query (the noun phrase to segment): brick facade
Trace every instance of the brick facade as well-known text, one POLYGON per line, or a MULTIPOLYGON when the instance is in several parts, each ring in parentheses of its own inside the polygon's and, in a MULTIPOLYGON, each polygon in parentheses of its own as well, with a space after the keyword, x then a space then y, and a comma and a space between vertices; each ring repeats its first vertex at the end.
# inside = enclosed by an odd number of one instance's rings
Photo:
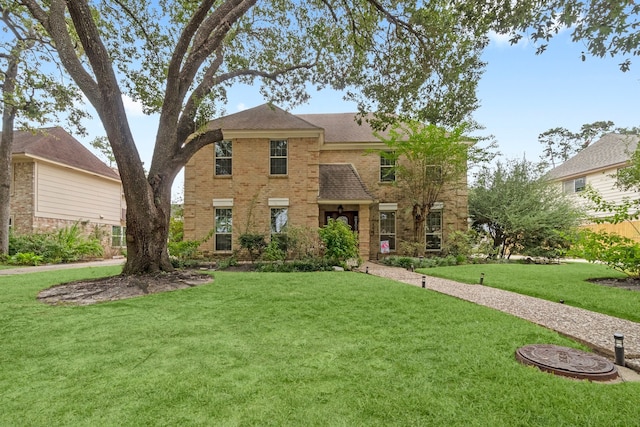
POLYGON ((32 233, 35 229, 34 219, 35 209, 35 198, 34 194, 35 182, 35 162, 16 162, 12 164, 13 172, 10 207, 13 230, 20 234, 27 234, 32 233))
MULTIPOLYGON (((398 240, 409 240, 413 235, 413 222, 410 210, 392 183, 380 183, 380 157, 376 154, 366 154, 368 149, 380 147, 370 140, 361 143, 341 144, 324 141, 323 129, 318 129, 315 135, 302 136, 296 130, 292 130, 288 113, 277 110, 273 120, 264 120, 263 129, 223 129, 225 138, 232 141, 232 176, 218 176, 214 174, 214 146, 207 146, 195 154, 185 168, 184 213, 184 234, 186 239, 194 240, 203 238, 214 228, 215 200, 231 205, 233 222, 232 249, 239 249, 238 236, 246 231, 270 234, 270 200, 286 200, 288 211, 288 225, 321 228, 330 212, 335 216, 339 206, 345 211, 357 214, 360 249, 362 259, 376 259, 380 252, 379 223, 379 203, 397 203, 396 234, 398 240), (320 200, 319 167, 332 164, 351 164, 372 197, 367 200, 320 200), (288 174, 275 177, 269 173, 269 144, 271 139, 286 139, 288 143, 288 174), (278 128, 276 122, 284 116, 288 121, 286 127, 278 128)), ((443 241, 450 230, 467 230, 467 197, 466 182, 462 182, 444 192, 442 197, 443 241)), ((199 248, 207 256, 228 256, 230 252, 216 253, 213 238, 199 248)), ((256 120, 247 122, 254 126, 265 113, 258 108, 245 114, 256 120)))

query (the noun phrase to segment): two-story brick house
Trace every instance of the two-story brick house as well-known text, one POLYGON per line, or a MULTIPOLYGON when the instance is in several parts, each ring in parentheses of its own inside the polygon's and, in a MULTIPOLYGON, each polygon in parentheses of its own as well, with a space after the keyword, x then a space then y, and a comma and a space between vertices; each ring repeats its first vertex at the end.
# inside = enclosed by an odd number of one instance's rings
MULTIPOLYGON (((223 129, 225 140, 202 149, 190 160, 185 169, 184 216, 185 239, 199 239, 214 229, 214 238, 203 244, 200 250, 209 255, 225 255, 238 248, 237 237, 244 232, 278 233, 286 225, 316 228, 325 225, 331 217, 348 223, 359 234, 360 256, 364 259, 376 259, 379 255, 382 241, 389 242, 391 253, 397 249, 401 240, 409 240, 413 232, 412 208, 403 203, 393 181, 389 162, 369 150, 386 148, 367 123, 357 124, 354 113, 293 115, 276 107, 263 105, 211 121, 208 127, 223 129)), ((449 230, 467 230, 467 195, 465 182, 445 192, 430 214, 425 231, 429 249, 438 252, 449 230)))

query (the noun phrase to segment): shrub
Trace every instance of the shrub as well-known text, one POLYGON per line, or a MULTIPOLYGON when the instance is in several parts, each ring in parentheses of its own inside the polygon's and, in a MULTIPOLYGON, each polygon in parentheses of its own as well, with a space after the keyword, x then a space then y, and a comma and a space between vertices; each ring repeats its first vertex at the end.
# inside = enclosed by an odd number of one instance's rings
POLYGON ((214 231, 212 228, 206 236, 198 240, 191 240, 169 241, 168 244, 168 250, 171 261, 174 267, 183 267, 188 266, 186 262, 188 260, 194 260, 197 256, 199 246, 209 240, 213 235, 214 231))
POLYGON ((265 239, 265 234, 247 232, 240 235, 238 240, 241 248, 245 249, 248 253, 250 259, 252 263, 259 257, 267 245, 265 239))
POLYGON ((619 271, 632 277, 640 277, 640 244, 633 240, 613 233, 602 232, 596 232, 589 230, 581 230, 576 237, 575 244, 570 252, 571 254, 585 259, 590 262, 600 262, 615 270, 619 271))
POLYGON ((43 262, 43 257, 35 254, 32 251, 27 253, 19 253, 12 255, 9 259, 10 264, 19 265, 23 265, 36 266, 43 262))
POLYGON ((407 256, 411 257, 415 257, 424 256, 425 252, 425 246, 424 242, 404 241, 398 241, 398 254, 407 256))
POLYGON ((258 264, 257 272, 304 272, 325 271, 329 271, 333 270, 333 264, 328 261, 328 260, 320 258, 309 258, 309 259, 289 261, 291 262, 262 263, 258 264))
POLYGON ((72 226, 61 229, 53 233, 35 233, 27 235, 15 235, 12 233, 9 240, 9 255, 24 254, 32 254, 42 257, 41 262, 50 263, 65 263, 78 261, 86 258, 102 256, 104 251, 99 240, 94 236, 84 236, 77 222, 72 226))
POLYGON ((343 265, 347 259, 358 257, 358 243, 357 234, 351 230, 349 226, 340 221, 329 219, 328 224, 319 229, 319 235, 324 244, 325 252, 324 256, 328 261, 337 265, 343 265))
POLYGON ((286 233, 288 239, 287 246, 288 258, 296 260, 303 260, 317 258, 320 256, 320 249, 322 245, 318 232, 316 228, 287 226, 286 233))
POLYGON ((223 270, 227 268, 236 266, 238 265, 238 261, 236 256, 231 256, 231 257, 221 260, 217 261, 217 269, 223 270))
POLYGON ((278 241, 272 240, 266 247, 262 254, 262 258, 268 261, 284 261, 287 256, 287 252, 281 248, 281 246, 278 241))
POLYGON ((470 231, 466 232, 458 231, 453 231, 448 234, 444 247, 444 253, 448 255, 468 257, 472 255, 475 240, 473 236, 477 236, 477 233, 470 231))

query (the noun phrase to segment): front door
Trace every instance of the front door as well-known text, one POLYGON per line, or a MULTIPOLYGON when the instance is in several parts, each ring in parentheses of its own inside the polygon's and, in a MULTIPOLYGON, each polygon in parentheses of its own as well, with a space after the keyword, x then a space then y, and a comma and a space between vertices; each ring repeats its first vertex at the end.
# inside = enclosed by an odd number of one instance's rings
POLYGON ((339 221, 341 221, 348 225, 353 231, 358 231, 358 211, 343 211, 341 214, 337 211, 329 211, 325 213, 325 218, 324 225, 327 225, 329 219, 333 219, 339 221))

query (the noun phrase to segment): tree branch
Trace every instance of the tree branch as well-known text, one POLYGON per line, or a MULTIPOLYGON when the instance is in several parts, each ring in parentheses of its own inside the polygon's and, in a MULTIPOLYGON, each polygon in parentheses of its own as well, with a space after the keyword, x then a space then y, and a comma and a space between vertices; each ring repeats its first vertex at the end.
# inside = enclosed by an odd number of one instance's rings
POLYGON ((22 4, 26 6, 30 12, 40 23, 49 34, 55 43, 60 59, 66 69, 79 87, 99 113, 101 109, 100 105, 101 97, 98 85, 91 74, 87 72, 78 57, 75 51, 75 46, 71 39, 67 30, 67 23, 65 15, 66 3, 62 0, 52 0, 49 13, 43 10, 35 0, 21 0, 22 4))

